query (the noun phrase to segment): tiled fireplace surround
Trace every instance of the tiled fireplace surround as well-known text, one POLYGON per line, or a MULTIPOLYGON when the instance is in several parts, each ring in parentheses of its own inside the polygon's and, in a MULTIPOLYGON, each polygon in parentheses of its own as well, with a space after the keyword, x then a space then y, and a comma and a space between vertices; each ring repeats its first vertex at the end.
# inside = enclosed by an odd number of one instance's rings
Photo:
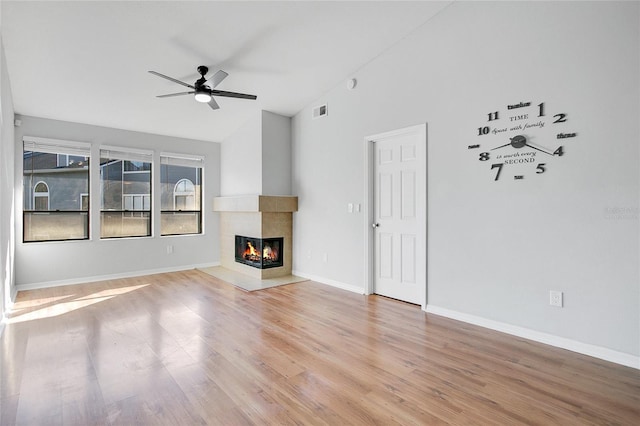
POLYGON ((252 195, 250 196, 241 196, 219 197, 214 198, 214 211, 220 212, 220 236, 221 266, 227 269, 241 273, 259 279, 267 279, 290 275, 292 271, 292 213, 298 210, 298 198, 294 196, 276 196, 252 195), (235 261, 235 235, 245 236, 252 238, 270 238, 283 237, 284 241, 283 266, 266 269, 258 269, 235 261))

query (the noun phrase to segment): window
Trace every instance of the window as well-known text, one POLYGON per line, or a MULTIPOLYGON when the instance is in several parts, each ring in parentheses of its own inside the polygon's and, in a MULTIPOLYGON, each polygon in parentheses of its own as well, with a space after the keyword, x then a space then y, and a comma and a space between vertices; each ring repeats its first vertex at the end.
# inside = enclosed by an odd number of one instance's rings
POLYGON ((101 199, 101 238, 142 237, 151 235, 151 182, 152 156, 151 152, 132 150, 121 148, 101 148, 100 161, 101 199))
POLYGON ((23 242, 31 242, 72 240, 89 239, 89 168, 90 144, 31 137, 24 137, 23 142, 23 242))
POLYGON ((201 190, 203 158, 188 156, 181 154, 170 154, 162 153, 161 158, 161 235, 173 235, 198 234, 202 232, 201 190))
POLYGON ((57 154, 57 167, 65 167, 76 164, 77 163, 82 162, 84 157, 75 155, 61 154, 57 154))
POLYGON ((80 209, 88 211, 89 209, 89 194, 87 193, 82 193, 81 196, 81 202, 80 209))
POLYGON ((39 181, 35 186, 33 196, 34 196, 33 205, 33 210, 40 211, 49 211, 49 188, 47 184, 43 181, 39 181))
POLYGON ((173 210, 179 210, 177 211, 186 210, 194 210, 196 205, 195 198, 196 193, 195 186, 191 180, 187 179, 182 179, 176 183, 173 193, 174 197, 173 204, 173 210))
POLYGON ((133 161, 124 161, 124 173, 141 172, 149 172, 151 169, 151 162, 133 161))

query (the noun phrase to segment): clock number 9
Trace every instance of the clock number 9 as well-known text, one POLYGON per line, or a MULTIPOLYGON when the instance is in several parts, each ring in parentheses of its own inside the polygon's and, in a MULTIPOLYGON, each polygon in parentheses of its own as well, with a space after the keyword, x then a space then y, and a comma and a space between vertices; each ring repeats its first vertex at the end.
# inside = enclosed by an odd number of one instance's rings
POLYGON ((489 160, 490 156, 489 152, 483 152, 479 154, 479 160, 481 161, 485 161, 489 160))

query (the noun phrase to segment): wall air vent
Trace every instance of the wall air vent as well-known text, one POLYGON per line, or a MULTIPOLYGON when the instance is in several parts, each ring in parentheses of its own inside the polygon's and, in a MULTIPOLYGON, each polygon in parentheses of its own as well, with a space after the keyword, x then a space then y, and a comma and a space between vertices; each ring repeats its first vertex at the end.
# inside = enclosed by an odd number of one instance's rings
POLYGON ((326 116, 328 113, 327 103, 319 106, 314 107, 312 111, 312 118, 315 119, 326 116))

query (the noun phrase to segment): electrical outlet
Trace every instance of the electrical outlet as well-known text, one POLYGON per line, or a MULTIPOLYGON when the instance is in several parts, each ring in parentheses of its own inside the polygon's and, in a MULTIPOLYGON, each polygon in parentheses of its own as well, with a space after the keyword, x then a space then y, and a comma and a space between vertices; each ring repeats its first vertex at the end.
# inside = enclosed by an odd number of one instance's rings
POLYGON ((549 295, 550 295, 549 303, 551 306, 562 307, 563 307, 563 293, 560 291, 550 291, 549 295))
POLYGON ((168 245, 167 244, 166 249, 167 254, 172 254, 173 252, 173 247, 172 245, 168 245))

